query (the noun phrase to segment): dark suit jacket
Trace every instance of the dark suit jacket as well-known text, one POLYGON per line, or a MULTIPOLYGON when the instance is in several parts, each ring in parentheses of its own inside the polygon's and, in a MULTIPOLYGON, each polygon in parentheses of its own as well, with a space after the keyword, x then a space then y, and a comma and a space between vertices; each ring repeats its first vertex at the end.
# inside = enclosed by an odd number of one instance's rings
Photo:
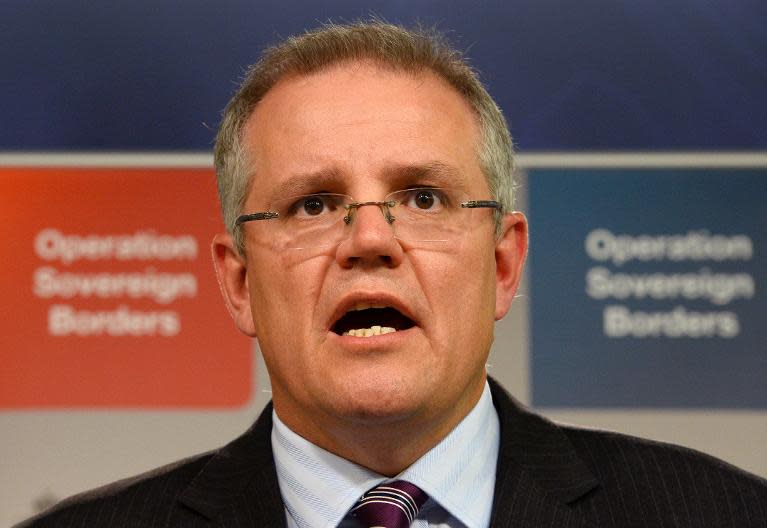
MULTIPOLYGON (((711 457, 685 448, 599 431, 560 426, 521 408, 498 384, 491 380, 493 398, 501 422, 501 441, 491 525, 495 527, 524 528, 559 527, 606 527, 623 528, 702 527, 767 528, 767 482, 711 457)), ((221 449, 195 457, 67 499, 48 512, 19 526, 76 528, 85 527, 285 527, 285 516, 270 445, 272 422, 270 404, 248 432, 221 449)))

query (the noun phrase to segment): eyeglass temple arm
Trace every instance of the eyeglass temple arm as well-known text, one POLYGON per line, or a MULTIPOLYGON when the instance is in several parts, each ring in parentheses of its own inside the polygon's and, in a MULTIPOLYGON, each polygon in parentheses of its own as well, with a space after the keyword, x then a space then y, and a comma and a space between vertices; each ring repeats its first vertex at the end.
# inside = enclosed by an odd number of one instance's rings
POLYGON ((266 212, 261 212, 241 215, 235 220, 235 225, 238 226, 246 222, 258 220, 266 220, 275 218, 279 217, 279 213, 268 211, 266 212))
POLYGON ((491 208, 499 210, 502 208, 500 203, 496 201, 490 200, 472 200, 464 202, 460 204, 462 208, 491 208))

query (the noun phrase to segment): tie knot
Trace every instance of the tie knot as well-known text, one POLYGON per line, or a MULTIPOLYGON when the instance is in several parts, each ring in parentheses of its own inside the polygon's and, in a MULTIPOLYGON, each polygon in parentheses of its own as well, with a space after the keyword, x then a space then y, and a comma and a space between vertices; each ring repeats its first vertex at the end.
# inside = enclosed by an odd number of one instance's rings
POLYGON ((421 507, 427 499, 426 493, 416 486, 406 481, 395 481, 381 484, 365 493, 351 511, 366 528, 378 527, 383 528, 406 528, 412 523, 421 507))

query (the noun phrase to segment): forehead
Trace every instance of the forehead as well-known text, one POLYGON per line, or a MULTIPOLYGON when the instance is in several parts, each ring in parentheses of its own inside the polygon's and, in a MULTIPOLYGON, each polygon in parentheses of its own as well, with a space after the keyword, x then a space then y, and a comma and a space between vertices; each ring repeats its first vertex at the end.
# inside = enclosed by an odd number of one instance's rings
POLYGON ((311 178, 339 185, 368 185, 375 182, 395 185, 398 180, 429 176, 438 180, 433 184, 464 187, 484 184, 476 155, 479 138, 478 120, 471 106, 445 81, 430 71, 415 73, 396 71, 369 63, 346 63, 306 76, 295 76, 284 79, 274 86, 259 103, 246 123, 242 140, 255 169, 254 188, 266 192, 271 188, 291 186, 311 178))

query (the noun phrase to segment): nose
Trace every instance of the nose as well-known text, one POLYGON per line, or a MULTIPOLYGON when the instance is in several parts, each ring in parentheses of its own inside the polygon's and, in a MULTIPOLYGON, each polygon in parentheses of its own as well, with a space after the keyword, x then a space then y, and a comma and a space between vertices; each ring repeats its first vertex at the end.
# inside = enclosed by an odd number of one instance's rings
POLYGON ((394 236, 393 223, 397 221, 392 215, 390 218, 388 208, 375 202, 361 204, 348 211, 348 224, 344 227, 349 231, 348 237, 339 244, 336 255, 337 261, 342 267, 349 268, 361 265, 382 265, 388 267, 395 267, 401 263, 403 256, 403 248, 394 236))

